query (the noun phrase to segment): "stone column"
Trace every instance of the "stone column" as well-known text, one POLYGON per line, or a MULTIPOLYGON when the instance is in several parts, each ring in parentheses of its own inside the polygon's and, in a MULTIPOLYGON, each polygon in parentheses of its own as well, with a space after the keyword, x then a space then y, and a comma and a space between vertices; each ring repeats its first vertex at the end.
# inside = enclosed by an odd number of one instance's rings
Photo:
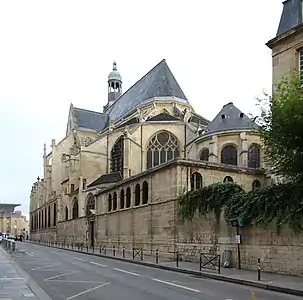
POLYGON ((213 138, 209 144, 209 161, 212 162, 217 163, 218 161, 219 156, 218 149, 218 137, 219 136, 215 135, 211 137, 213 138))
POLYGON ((248 144, 245 132, 241 132, 240 135, 240 148, 239 161, 239 165, 243 167, 247 167, 248 165, 248 144))

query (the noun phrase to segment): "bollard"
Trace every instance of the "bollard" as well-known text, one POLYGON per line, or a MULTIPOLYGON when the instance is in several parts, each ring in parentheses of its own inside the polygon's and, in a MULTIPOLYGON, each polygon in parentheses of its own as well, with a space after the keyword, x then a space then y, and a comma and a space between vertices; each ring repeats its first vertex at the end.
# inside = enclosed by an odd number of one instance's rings
POLYGON ((202 253, 200 253, 200 269, 199 269, 201 273, 202 269, 202 253))
POLYGON ((156 249, 156 264, 160 263, 159 262, 159 256, 158 249, 156 249))
POLYGON ((93 255, 94 253, 95 248, 94 250, 94 244, 92 247, 92 251, 93 255))
POLYGON ((179 253, 177 250, 176 255, 176 266, 179 267, 179 253))
POLYGON ((218 261, 218 274, 222 273, 221 272, 221 257, 219 254, 218 261))
POLYGON ((13 241, 11 243, 11 251, 14 252, 16 251, 16 243, 17 242, 13 241))
POLYGON ((125 258, 125 247, 123 247, 122 252, 122 257, 125 258))
POLYGON ((133 248, 133 260, 135 257, 135 248, 133 248))
POLYGON ((260 258, 258 258, 258 264, 257 262, 258 270, 258 281, 260 281, 261 277, 261 273, 260 262, 260 258))
POLYGON ((73 250, 73 242, 71 245, 71 246, 73 250))
POLYGON ((99 247, 99 254, 101 254, 102 250, 101 244, 99 247))
POLYGON ((88 251, 88 245, 87 243, 86 247, 87 253, 88 251))
POLYGON ((143 249, 141 247, 140 252, 141 256, 140 254, 141 257, 141 261, 143 261, 143 249))
POLYGON ((115 245, 113 245, 113 255, 114 257, 116 253, 115 249, 115 245))

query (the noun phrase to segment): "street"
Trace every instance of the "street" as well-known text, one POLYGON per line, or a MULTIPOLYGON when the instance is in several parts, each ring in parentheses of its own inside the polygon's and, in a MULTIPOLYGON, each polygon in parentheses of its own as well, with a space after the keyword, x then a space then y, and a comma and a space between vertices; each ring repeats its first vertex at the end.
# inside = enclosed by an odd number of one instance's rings
POLYGON ((26 271, 49 296, 52 300, 69 299, 86 300, 134 299, 155 300, 191 300, 195 299, 214 300, 251 300, 251 292, 254 291, 257 300, 273 299, 278 300, 299 300, 300 297, 291 296, 249 287, 186 275, 113 260, 89 255, 83 254, 27 243, 18 243, 19 253, 14 255, 16 261, 21 268, 26 271))

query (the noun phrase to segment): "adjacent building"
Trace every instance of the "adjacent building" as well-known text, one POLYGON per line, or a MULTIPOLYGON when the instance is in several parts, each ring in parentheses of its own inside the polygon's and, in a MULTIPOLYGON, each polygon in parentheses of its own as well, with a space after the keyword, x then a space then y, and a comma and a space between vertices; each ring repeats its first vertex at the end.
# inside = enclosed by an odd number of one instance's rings
POLYGON ((0 233, 7 233, 15 236, 20 235, 26 235, 28 234, 29 226, 28 221, 27 221, 25 216, 22 215, 21 211, 16 211, 14 212, 15 207, 19 206, 20 205, 12 204, 0 204, 0 233))

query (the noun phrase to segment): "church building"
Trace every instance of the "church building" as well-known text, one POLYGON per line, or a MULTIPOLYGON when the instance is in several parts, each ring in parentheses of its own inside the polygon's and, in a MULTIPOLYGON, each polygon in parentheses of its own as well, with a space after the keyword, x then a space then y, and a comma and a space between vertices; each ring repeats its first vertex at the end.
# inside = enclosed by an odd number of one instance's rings
POLYGON ((257 127, 253 120, 246 115, 231 103, 224 105, 215 118, 210 122, 196 112, 190 103, 164 59, 126 91, 122 93, 122 79, 115 62, 108 78, 108 100, 102 112, 91 111, 70 105, 65 138, 58 142, 52 140, 52 153, 47 153, 44 145, 44 178, 35 182, 32 188, 30 209, 31 227, 31 238, 37 240, 55 240, 71 242, 82 242, 91 246, 105 244, 128 248, 139 246, 148 251, 160 250, 164 252, 174 252, 178 246, 178 242, 186 232, 182 232, 177 224, 177 206, 176 199, 180 193, 190 189, 196 189, 216 182, 233 181, 243 185, 248 191, 254 186, 263 185, 267 183, 257 127))

